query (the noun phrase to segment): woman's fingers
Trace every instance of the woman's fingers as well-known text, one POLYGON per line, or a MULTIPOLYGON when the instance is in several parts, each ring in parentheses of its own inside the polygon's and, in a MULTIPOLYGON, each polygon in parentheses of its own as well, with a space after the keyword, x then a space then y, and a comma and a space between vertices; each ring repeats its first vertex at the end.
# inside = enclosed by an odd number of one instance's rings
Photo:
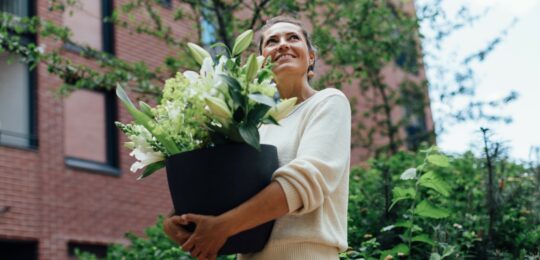
POLYGON ((175 216, 171 218, 172 222, 178 225, 187 225, 189 224, 187 220, 186 219, 181 217, 182 216, 175 216))
POLYGON ((197 247, 197 246, 192 249, 194 250, 190 250, 190 253, 192 257, 194 257, 198 259, 203 259, 200 257, 203 257, 201 253, 202 253, 199 247, 197 247))
POLYGON ((178 244, 180 245, 186 242, 186 240, 190 237, 191 233, 184 229, 182 225, 178 223, 182 222, 181 221, 179 216, 173 216, 175 217, 171 217, 164 220, 164 228, 163 226, 164 231, 169 238, 174 241, 178 244))
POLYGON ((194 246, 194 241, 193 236, 190 236, 186 242, 181 245, 182 250, 186 252, 191 252, 194 246))

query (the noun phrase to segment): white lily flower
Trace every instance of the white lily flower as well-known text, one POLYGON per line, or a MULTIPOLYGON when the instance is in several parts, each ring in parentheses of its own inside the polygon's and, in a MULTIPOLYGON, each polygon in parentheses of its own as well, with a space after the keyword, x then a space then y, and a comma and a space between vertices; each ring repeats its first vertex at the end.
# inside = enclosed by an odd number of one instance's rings
POLYGON ((297 99, 295 96, 294 98, 290 98, 282 101, 274 107, 269 110, 267 114, 267 115, 271 116, 276 120, 278 121, 284 118, 294 109, 297 99))
POLYGON ((186 71, 182 74, 190 81, 190 84, 196 84, 196 83, 199 79, 199 74, 193 71, 188 71, 190 70, 186 71))
POLYGON ((133 150, 130 154, 130 156, 134 157, 137 161, 132 164, 130 168, 131 171, 134 172, 151 164, 166 159, 163 153, 159 151, 154 151, 153 147, 147 141, 154 138, 148 130, 144 127, 140 125, 135 125, 134 130, 139 134, 135 135, 129 136, 132 142, 133 150))
POLYGON ((130 156, 134 156, 138 161, 134 162, 129 169, 133 172, 137 172, 136 171, 145 167, 153 163, 161 161, 165 159, 164 155, 160 152, 150 151, 146 151, 142 149, 136 148, 130 154, 130 156))
POLYGON ((200 70, 200 77, 204 79, 213 78, 214 74, 214 71, 212 58, 208 57, 203 60, 203 63, 200 70))

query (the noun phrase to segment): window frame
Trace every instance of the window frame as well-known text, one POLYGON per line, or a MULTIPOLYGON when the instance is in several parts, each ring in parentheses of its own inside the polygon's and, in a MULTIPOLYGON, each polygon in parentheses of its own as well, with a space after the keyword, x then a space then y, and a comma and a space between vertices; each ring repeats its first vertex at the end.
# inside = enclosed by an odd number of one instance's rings
MULTIPOLYGON (((120 176, 121 172, 119 165, 118 132, 114 124, 118 117, 117 99, 113 90, 93 90, 103 94, 105 98, 105 121, 106 161, 105 163, 65 155, 64 158, 65 165, 71 168, 114 176, 120 176)), ((115 55, 115 45, 114 24, 111 22, 104 22, 102 18, 111 16, 113 11, 113 0, 101 0, 102 20, 102 51, 115 55)), ((78 54, 82 53, 82 48, 74 43, 67 43, 62 47, 78 54)))
MULTIPOLYGON (((28 123, 28 136, 27 134, 28 145, 21 145, 5 143, 2 143, 1 138, 2 134, 2 130, 0 128, 0 147, 7 147, 25 150, 36 151, 39 147, 39 142, 37 130, 38 126, 37 121, 37 89, 38 85, 37 76, 37 69, 35 68, 31 70, 27 64, 25 64, 28 83, 27 85, 28 95, 27 99, 28 103, 28 113, 27 117, 28 123)), ((28 34, 21 34, 22 44, 37 43, 37 39, 36 34, 28 34)), ((35 1, 27 0, 27 8, 26 12, 28 17, 32 17, 36 15, 36 5, 35 1)))

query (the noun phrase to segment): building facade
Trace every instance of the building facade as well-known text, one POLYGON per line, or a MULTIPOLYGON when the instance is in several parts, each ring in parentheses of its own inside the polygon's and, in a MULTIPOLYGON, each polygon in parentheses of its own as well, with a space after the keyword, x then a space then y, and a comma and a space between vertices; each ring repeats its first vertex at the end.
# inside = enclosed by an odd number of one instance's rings
MULTIPOLYGON (((157 215, 169 212, 172 207, 168 192, 165 174, 158 173, 142 181, 136 181, 136 175, 130 174, 129 167, 133 160, 121 145, 125 140, 114 127, 113 121, 130 121, 130 117, 118 104, 113 92, 78 90, 66 98, 56 97, 55 90, 63 83, 55 75, 49 74, 45 65, 41 64, 34 70, 30 71, 27 65, 18 61, 16 55, 9 64, 10 55, 3 52, 0 56, 0 259, 68 259, 73 257, 73 250, 77 247, 99 253, 103 253, 107 245, 113 243, 125 243, 124 234, 129 231, 140 234, 144 228, 153 224, 157 215)), ((104 23, 102 18, 111 14, 113 6, 120 6, 124 0, 78 0, 83 4, 70 15, 66 12, 50 12, 48 0, 10 0, 0 2, 0 10, 22 17, 35 15, 67 26, 73 31, 72 40, 102 50, 128 61, 143 61, 150 66, 159 66, 166 56, 172 54, 164 43, 149 36, 131 33, 127 29, 104 23)), ((92 63, 78 55, 78 44, 63 44, 63 53, 77 63, 92 63)), ((28 43, 34 42, 46 49, 55 47, 56 42, 33 35, 23 35, 28 43)), ((163 1, 161 13, 165 22, 174 22, 170 1, 163 1)), ((391 84, 397 84, 403 73, 398 68, 390 67, 386 73, 391 84)), ((194 32, 191 25, 175 24, 174 35, 183 36, 194 32)), ((365 151, 357 149, 353 151, 353 164, 359 163, 365 151)), ((359 95, 352 86, 346 86, 343 91, 351 97, 359 95)), ((431 116, 428 112, 423 122, 425 129, 432 129, 431 116)), ((358 109, 364 109, 360 103, 358 109)))

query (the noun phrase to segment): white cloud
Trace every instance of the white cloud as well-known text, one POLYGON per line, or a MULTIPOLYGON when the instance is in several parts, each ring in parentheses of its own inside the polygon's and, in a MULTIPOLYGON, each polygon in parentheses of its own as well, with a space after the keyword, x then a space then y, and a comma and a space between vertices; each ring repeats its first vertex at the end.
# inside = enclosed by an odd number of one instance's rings
POLYGON ((484 8, 492 6, 500 10, 506 11, 513 15, 519 16, 527 14, 531 11, 539 4, 540 4, 540 0, 472 0, 467 2, 474 8, 484 8))

